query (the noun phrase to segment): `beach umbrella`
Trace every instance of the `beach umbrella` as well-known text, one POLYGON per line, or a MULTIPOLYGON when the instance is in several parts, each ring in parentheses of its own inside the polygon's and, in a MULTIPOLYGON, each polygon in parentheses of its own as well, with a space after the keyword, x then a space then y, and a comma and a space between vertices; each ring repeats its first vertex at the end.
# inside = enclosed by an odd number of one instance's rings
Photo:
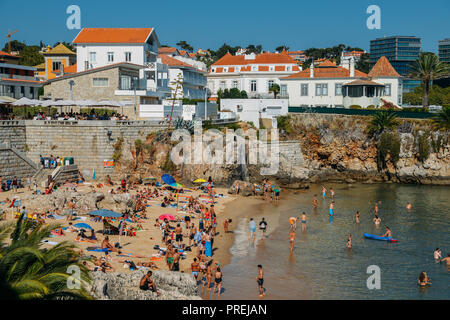
POLYGON ((170 185, 176 183, 175 179, 170 175, 168 174, 163 174, 161 177, 162 181, 167 184, 170 185))
POLYGON ((88 213, 89 215, 105 217, 117 218, 122 217, 122 214, 109 210, 103 209, 99 209, 101 210, 92 211, 88 213))
POLYGON ((176 220, 174 216, 169 214, 162 214, 164 215, 160 215, 158 219, 160 220, 164 220, 167 219, 169 221, 174 221, 176 220))
POLYGON ((75 226, 73 227, 86 229, 93 230, 93 228, 89 225, 85 223, 78 223, 73 225, 75 226))
POLYGON ((184 187, 179 183, 173 183, 168 185, 174 188, 179 189, 180 189, 184 187))
POLYGON ((208 181, 204 179, 203 179, 197 179, 192 182, 197 183, 204 183, 208 181))

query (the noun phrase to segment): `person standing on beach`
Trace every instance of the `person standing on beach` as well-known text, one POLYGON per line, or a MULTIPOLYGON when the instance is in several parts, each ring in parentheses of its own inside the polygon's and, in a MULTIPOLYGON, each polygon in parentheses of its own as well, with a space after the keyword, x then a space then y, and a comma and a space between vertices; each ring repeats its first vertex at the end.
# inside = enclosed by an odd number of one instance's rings
POLYGON ((289 237, 290 247, 290 252, 292 253, 293 251, 296 235, 295 229, 291 228, 290 231, 289 237))
POLYGON ((216 291, 216 287, 218 290, 218 295, 220 295, 221 291, 222 281, 223 281, 222 277, 222 273, 220 267, 217 267, 216 271, 215 272, 215 281, 213 291, 213 295, 216 291))
POLYGON ((227 233, 229 232, 228 227, 229 227, 229 223, 233 222, 232 221, 232 219, 227 218, 226 220, 225 218, 224 225, 224 232, 227 233))
POLYGON ((169 239, 169 242, 167 246, 166 253, 166 263, 168 267, 169 270, 172 270, 174 259, 174 252, 172 243, 171 243, 169 239))
POLYGON ((200 269, 200 266, 198 262, 197 263, 197 258, 195 258, 194 257, 193 262, 191 265, 191 270, 192 274, 194 277, 197 282, 198 280, 199 273, 200 269))
POLYGON ((176 238, 175 239, 178 246, 180 249, 183 245, 183 239, 182 228, 180 224, 181 223, 178 223, 176 228, 175 229, 176 238))
POLYGON ((261 239, 264 239, 267 226, 267 222, 266 222, 264 217, 263 217, 259 224, 259 227, 262 232, 262 236, 261 239))
POLYGON ((172 271, 180 271, 179 263, 181 255, 180 254, 177 248, 176 250, 175 248, 174 253, 173 260, 172 271))
POLYGON ((327 190, 323 185, 322 187, 322 196, 324 200, 326 196, 326 192, 327 190))
POLYGON ((317 209, 318 205, 317 194, 315 194, 313 198, 313 205, 314 209, 317 209))
POLYGON ((334 188, 330 188, 330 191, 331 199, 334 199, 335 193, 333 189, 334 188))
POLYGON ((303 212, 301 217, 302 231, 302 232, 306 231, 306 225, 307 221, 306 214, 307 213, 303 212))
POLYGON ((262 265, 258 265, 258 274, 256 278, 258 286, 259 292, 259 296, 261 297, 265 295, 263 284, 264 282, 264 276, 263 269, 262 265))
POLYGON ((252 219, 254 218, 250 218, 250 224, 249 222, 250 228, 250 240, 253 241, 255 240, 256 224, 254 220, 252 219))

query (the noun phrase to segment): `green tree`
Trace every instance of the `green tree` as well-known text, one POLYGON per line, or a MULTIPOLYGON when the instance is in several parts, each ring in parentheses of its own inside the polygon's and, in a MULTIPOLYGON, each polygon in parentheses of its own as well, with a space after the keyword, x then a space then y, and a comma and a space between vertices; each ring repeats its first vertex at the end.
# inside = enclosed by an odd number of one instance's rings
POLYGON ((183 40, 175 44, 178 46, 182 49, 186 51, 191 52, 193 51, 193 47, 186 42, 187 41, 183 40))
POLYGON ((28 300, 33 299, 56 299, 60 298, 83 299, 92 299, 85 287, 90 283, 89 270, 83 265, 79 254, 74 250, 75 246, 66 240, 48 249, 42 248, 42 241, 50 235, 52 230, 60 228, 58 224, 48 225, 37 224, 27 220, 21 215, 15 225, 8 223, 0 225, 0 243, 3 243, 0 247, 0 298, 28 300), (68 272, 69 266, 77 267, 80 271, 80 281, 74 280, 68 272), (79 289, 70 289, 67 285, 69 280, 73 280, 79 285, 79 289), (10 245, 4 244, 5 240, 11 238, 10 245))
POLYGON ((370 59, 369 61, 370 55, 367 53, 365 53, 361 55, 359 60, 356 65, 356 69, 360 71, 365 73, 369 73, 370 71, 370 59))
POLYGON ((248 54, 253 53, 258 54, 262 53, 263 47, 262 49, 262 45, 257 45, 249 44, 246 48, 246 53, 248 54))
POLYGON ((400 147, 400 139, 397 134, 389 132, 383 132, 380 137, 377 143, 377 164, 379 170, 386 168, 388 158, 390 162, 395 165, 399 161, 400 147))
POLYGON ((279 45, 281 46, 276 47, 275 51, 280 52, 285 51, 289 51, 290 48, 288 46, 284 45, 279 45))
POLYGON ((277 95, 280 91, 280 86, 278 84, 274 83, 274 85, 273 83, 269 89, 269 92, 273 92, 274 93, 274 97, 276 100, 277 95))
POLYGON ((447 64, 438 60, 440 59, 433 53, 425 52, 420 54, 419 58, 411 66, 411 71, 409 76, 414 79, 421 80, 423 89, 423 105, 426 109, 429 105, 429 101, 428 94, 429 96, 430 86, 432 81, 446 77, 449 75, 449 68, 447 64))
POLYGON ((369 125, 369 133, 376 135, 380 134, 387 129, 392 130, 398 125, 398 121, 396 119, 396 115, 394 112, 390 111, 378 111, 373 115, 369 125))

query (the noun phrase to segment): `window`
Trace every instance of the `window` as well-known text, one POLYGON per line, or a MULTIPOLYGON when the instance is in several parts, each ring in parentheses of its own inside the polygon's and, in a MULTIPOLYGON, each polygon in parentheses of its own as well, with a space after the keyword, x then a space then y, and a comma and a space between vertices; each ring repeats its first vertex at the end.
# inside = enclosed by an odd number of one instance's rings
POLYGON ((120 79, 120 89, 123 90, 131 90, 132 86, 131 85, 131 76, 121 76, 120 79))
POLYGON ((220 84, 220 88, 222 91, 225 90, 226 86, 226 82, 225 81, 221 81, 220 84))
POLYGON ((327 96, 328 94, 328 84, 316 84, 316 96, 327 96))
POLYGON ((281 85, 280 88, 280 95, 282 96, 286 96, 287 94, 287 86, 285 85, 281 85))
POLYGON ((58 70, 61 68, 61 62, 59 61, 55 61, 52 63, 53 71, 58 70))
POLYGON ((108 62, 114 62, 114 53, 112 52, 108 52, 107 55, 108 62))
POLYGON ((308 84, 301 84, 301 96, 308 96, 308 84))
POLYGON ((88 70, 89 68, 89 61, 85 61, 85 70, 88 70))
POLYGON ((257 85, 256 80, 251 80, 251 81, 250 85, 251 83, 250 90, 252 92, 256 92, 257 90, 257 85))
POLYGON ((93 87, 107 87, 108 85, 108 78, 93 78, 93 87))
POLYGON ((268 83, 268 90, 270 90, 270 89, 274 83, 274 81, 273 80, 269 80, 268 83))
POLYGON ((96 62, 96 52, 90 52, 89 54, 91 64, 93 62, 96 62))
POLYGON ((131 52, 125 52, 125 60, 126 62, 130 62, 131 60, 131 52))
POLYGON ((391 84, 387 84, 386 86, 385 84, 385 94, 383 95, 387 96, 391 96, 391 84))
POLYGON ((233 88, 238 88, 238 81, 234 80, 233 83, 233 88))
POLYGON ((336 83, 335 86, 335 96, 341 96, 342 94, 342 83, 336 83))

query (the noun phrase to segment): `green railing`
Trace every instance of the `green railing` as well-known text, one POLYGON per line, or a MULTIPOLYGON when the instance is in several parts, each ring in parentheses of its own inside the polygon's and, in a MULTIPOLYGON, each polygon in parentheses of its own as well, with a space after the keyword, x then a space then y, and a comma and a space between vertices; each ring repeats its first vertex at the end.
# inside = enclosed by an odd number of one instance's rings
MULTIPOLYGON (((378 110, 354 109, 338 108, 314 107, 315 108, 295 107, 288 107, 289 113, 307 113, 330 114, 355 115, 356 116, 370 116, 380 111, 378 110)), ((405 118, 426 119, 434 117, 435 115, 434 113, 424 112, 399 111, 398 111, 394 111, 399 118, 405 118)))

